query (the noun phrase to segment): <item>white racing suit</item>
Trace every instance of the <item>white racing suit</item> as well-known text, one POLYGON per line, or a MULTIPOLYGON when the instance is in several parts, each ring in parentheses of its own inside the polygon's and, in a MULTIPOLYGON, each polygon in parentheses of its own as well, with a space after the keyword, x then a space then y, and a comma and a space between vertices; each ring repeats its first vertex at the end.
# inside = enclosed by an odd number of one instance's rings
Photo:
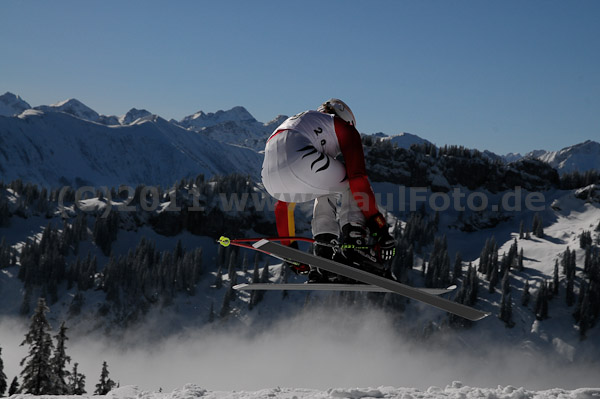
MULTIPOLYGON (((307 111, 287 119, 279 126, 267 141, 262 169, 262 181, 268 193, 283 203, 298 203, 314 200, 312 228, 313 236, 325 233, 340 235, 339 227, 352 222, 364 225, 367 218, 379 213, 371 187, 367 179, 360 135, 355 128, 334 115, 313 111, 307 111), (336 205, 340 196, 339 223, 336 219, 336 205), (343 154, 345 163, 335 159, 339 154, 343 154)), ((276 210, 278 230, 280 236, 295 234, 281 234, 287 230, 288 215, 276 210)))

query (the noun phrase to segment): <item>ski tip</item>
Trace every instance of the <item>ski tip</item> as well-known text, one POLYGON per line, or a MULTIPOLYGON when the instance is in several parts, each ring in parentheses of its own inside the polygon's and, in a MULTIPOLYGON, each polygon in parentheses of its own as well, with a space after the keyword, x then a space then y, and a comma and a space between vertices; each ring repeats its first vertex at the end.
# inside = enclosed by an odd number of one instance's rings
POLYGON ((491 312, 480 312, 483 314, 477 318, 473 319, 473 321, 478 321, 483 319, 491 315, 493 313, 491 312))
POLYGON ((243 284, 238 284, 234 286, 233 287, 234 290, 242 290, 250 285, 246 283, 241 283, 243 284))
POLYGON ((262 239, 253 244, 251 245, 255 248, 259 248, 266 244, 267 243, 271 242, 270 241, 265 239, 262 239))
POLYGON ((457 287, 457 285, 452 285, 448 287, 447 286, 446 290, 451 291, 455 290, 457 287))

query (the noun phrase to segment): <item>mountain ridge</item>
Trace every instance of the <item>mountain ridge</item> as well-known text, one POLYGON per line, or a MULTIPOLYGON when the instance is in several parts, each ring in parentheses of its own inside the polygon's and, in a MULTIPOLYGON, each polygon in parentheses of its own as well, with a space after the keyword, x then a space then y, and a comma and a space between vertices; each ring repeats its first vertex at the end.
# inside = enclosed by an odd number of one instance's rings
MULTIPOLYGON (((288 117, 284 115, 279 115, 267 123, 258 122, 244 106, 236 106, 229 110, 212 112, 199 111, 178 121, 172 119, 168 121, 144 109, 131 108, 124 116, 108 116, 100 114, 80 101, 72 98, 48 106, 44 105, 32 107, 19 96, 8 92, 0 97, 0 115, 13 118, 21 114, 23 118, 32 117, 36 112, 49 113, 65 113, 84 121, 101 126, 120 127, 147 122, 155 123, 160 120, 163 127, 170 125, 170 129, 184 129, 224 145, 250 149, 259 154, 264 148, 265 141, 275 128, 288 117)), ((509 164, 524 159, 537 159, 549 164, 560 173, 577 171, 600 170, 600 143, 589 140, 554 152, 541 150, 531 152, 525 155, 514 153, 499 155, 489 151, 483 151, 484 155, 492 160, 509 164)), ((388 141, 401 148, 407 149, 414 145, 428 145, 432 142, 413 134, 404 132, 390 136, 381 132, 370 135, 380 140, 388 141)), ((261 162, 257 160, 257 164, 250 168, 250 174, 258 175, 261 162)), ((213 173, 223 173, 226 169, 236 170, 236 168, 220 167, 218 172, 213 168, 213 173)), ((44 147, 38 146, 34 151, 43 153, 44 147)), ((68 131, 69 127, 65 126, 62 130, 68 131)), ((86 129, 97 129, 89 125, 86 129)), ((83 177, 82 181, 91 180, 83 177)), ((57 183, 53 179, 52 184, 57 183)))

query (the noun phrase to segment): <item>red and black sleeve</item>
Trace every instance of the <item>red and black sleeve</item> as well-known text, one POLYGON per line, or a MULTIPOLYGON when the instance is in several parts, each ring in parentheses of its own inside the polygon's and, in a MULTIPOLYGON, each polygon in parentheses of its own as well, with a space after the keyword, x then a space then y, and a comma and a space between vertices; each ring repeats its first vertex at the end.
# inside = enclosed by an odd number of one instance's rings
MULTIPOLYGON (((364 154, 360 134, 355 127, 336 117, 334 121, 335 130, 339 145, 346 164, 346 171, 352 193, 359 207, 367 220, 368 220, 380 214, 377 207, 375 196, 367 176, 364 154)), ((385 219, 381 218, 385 224, 385 219)))

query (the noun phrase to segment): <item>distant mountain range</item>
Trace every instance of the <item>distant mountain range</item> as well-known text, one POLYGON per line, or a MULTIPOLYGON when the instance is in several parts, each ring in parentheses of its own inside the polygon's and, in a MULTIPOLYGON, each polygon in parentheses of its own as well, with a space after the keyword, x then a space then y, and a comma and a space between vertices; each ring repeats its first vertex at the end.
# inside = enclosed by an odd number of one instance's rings
MULTIPOLYGON (((281 115, 266 123, 258 122, 244 107, 238 106, 226 111, 207 113, 200 111, 179 121, 173 120, 168 121, 146 110, 133 108, 122 116, 104 116, 74 98, 54 104, 32 107, 18 95, 7 92, 0 97, 0 179, 5 181, 20 178, 25 181, 52 186, 61 185, 101 184, 110 185, 142 183, 168 185, 173 183, 172 179, 194 176, 201 173, 209 175, 237 172, 259 177, 265 140, 276 127, 288 117, 281 115)), ((600 143, 587 141, 558 151, 535 151, 523 156, 513 153, 502 156, 486 151, 485 156, 508 163, 525 158, 536 158, 548 163, 560 172, 584 171, 592 169, 600 170, 600 143)), ((408 148, 415 144, 430 143, 425 139, 410 133, 391 135, 376 133, 374 137, 391 142, 401 148, 408 148)))
POLYGON ((80 102, 73 99, 53 105, 28 108, 25 102, 17 96, 6 94, 0 97, 3 113, 12 116, 0 116, 0 180, 7 182, 19 178, 26 182, 55 187, 65 185, 80 186, 84 185, 107 186, 150 184, 166 187, 172 185, 176 179, 196 177, 200 173, 210 177, 216 174, 224 175, 236 172, 251 175, 257 179, 263 155, 252 149, 215 140, 208 135, 189 130, 143 110, 132 109, 122 117, 102 116, 80 102))

